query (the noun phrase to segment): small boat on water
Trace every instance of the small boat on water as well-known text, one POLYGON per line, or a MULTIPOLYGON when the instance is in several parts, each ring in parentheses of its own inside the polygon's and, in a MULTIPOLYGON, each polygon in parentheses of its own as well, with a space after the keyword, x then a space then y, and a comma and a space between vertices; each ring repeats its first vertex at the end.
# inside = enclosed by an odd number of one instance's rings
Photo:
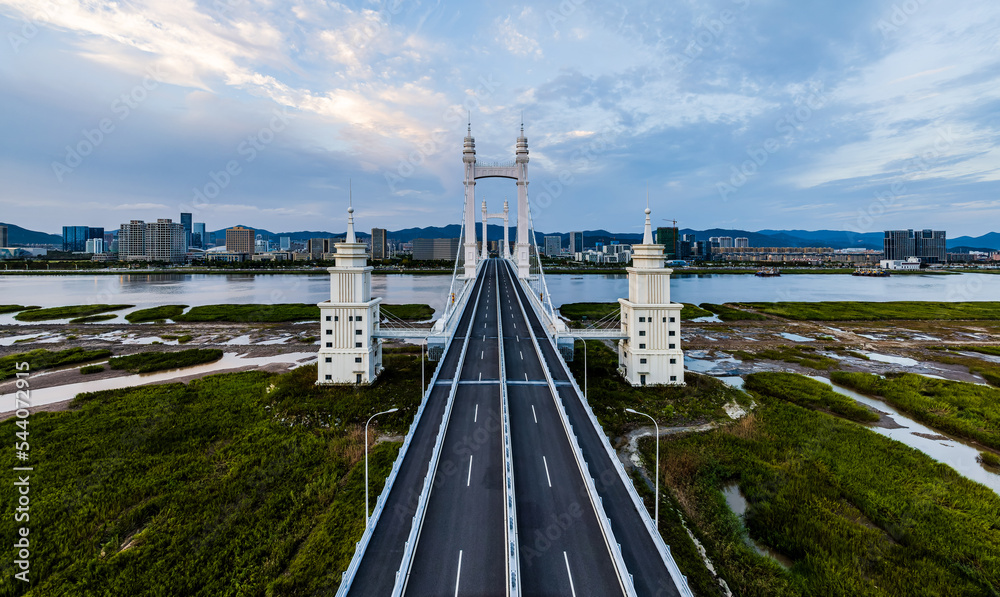
POLYGON ((890 277, 890 273, 886 270, 880 267, 858 267, 852 274, 853 276, 876 277, 890 277))
POLYGON ((759 277, 776 277, 781 275, 779 268, 770 267, 766 267, 758 270, 755 275, 759 277))

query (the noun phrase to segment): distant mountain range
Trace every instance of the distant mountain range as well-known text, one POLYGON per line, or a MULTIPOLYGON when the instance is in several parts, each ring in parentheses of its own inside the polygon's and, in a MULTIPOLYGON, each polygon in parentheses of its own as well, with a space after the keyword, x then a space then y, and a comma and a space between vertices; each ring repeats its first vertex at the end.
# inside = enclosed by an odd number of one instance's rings
MULTIPOLYGON (((747 237, 750 245, 756 247, 816 247, 882 249, 883 232, 856 233, 849 231, 825 230, 810 231, 804 230, 764 230, 753 232, 735 229, 720 229, 698 230, 686 228, 679 230, 680 234, 694 234, 697 240, 706 240, 714 236, 747 237)), ((454 238, 460 235, 462 226, 455 224, 439 227, 409 228, 387 232, 387 238, 401 242, 409 242, 417 238, 454 238)), ((1000 250, 1000 232, 991 232, 978 237, 961 236, 947 239, 948 250, 1000 250)), ((9 229, 9 243, 14 244, 61 244, 61 236, 28 230, 12 224, 6 224, 9 229)), ((642 233, 615 233, 600 229, 583 231, 586 246, 591 246, 596 242, 609 243, 613 241, 630 244, 640 242, 642 233)), ((255 229, 256 233, 274 240, 281 236, 289 236, 292 240, 303 241, 313 238, 343 237, 347 232, 310 231, 274 232, 264 229, 255 229)), ((569 232, 546 233, 536 232, 536 240, 540 246, 544 243, 544 236, 561 236, 563 246, 568 245, 569 232)), ((502 239, 502 226, 488 225, 488 234, 491 239, 502 239)), ((517 230, 511 226, 508 238, 514 243, 517 230)), ((218 238, 224 238, 225 228, 211 232, 218 238)), ((371 233, 358 231, 357 236, 361 239, 368 239, 371 233)))

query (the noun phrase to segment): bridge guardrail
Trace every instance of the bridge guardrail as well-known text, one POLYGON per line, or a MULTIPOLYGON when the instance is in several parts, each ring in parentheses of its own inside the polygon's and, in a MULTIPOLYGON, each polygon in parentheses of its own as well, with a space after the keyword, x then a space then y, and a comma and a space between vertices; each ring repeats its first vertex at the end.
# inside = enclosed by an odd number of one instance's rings
POLYGON ((637 491, 603 430, 590 405, 584 397, 580 388, 566 363, 560 358, 559 360, 588 416, 621 478, 632 500, 655 544, 680 594, 686 597, 694 597, 687 581, 687 577, 682 573, 672 557, 670 548, 663 539, 637 491))
POLYGON ((496 289, 498 328, 501 398, 501 406, 503 418, 503 442, 505 481, 506 534, 508 542, 508 580, 507 593, 508 597, 520 597, 520 586, 518 531, 517 523, 512 456, 509 409, 503 335, 502 316, 500 308, 499 282, 496 289))
MULTIPOLYGON (((531 339, 541 363, 551 394, 564 429, 571 444, 576 461, 587 486, 589 496, 601 526, 609 552, 614 560, 621 584, 628 597, 637 597, 631 577, 625 564, 620 545, 616 539, 600 497, 576 436, 573 432, 564 406, 560 398, 546 361, 531 325, 519 292, 514 292, 522 314, 527 324, 531 339)), ((515 285, 520 282, 510 274, 509 269, 505 269, 515 285)))
MULTIPOLYGON (((467 331, 463 343, 462 351, 459 357, 446 405, 435 443, 422 490, 419 496, 417 508, 414 516, 410 534, 405 544, 400 566, 396 573, 396 580, 391 597, 401 597, 407 583, 414 554, 421 530, 433 482, 440 460, 441 451, 449 422, 457 391, 462 369, 468 348, 479 299, 482 291, 482 285, 480 285, 467 331)), ((477 281, 482 269, 481 264, 477 271, 477 281)))
POLYGON ((379 520, 385 504, 392 489, 402 463, 406 455, 414 434, 422 418, 423 413, 436 383, 450 349, 450 343, 437 364, 406 436, 399 451, 381 492, 376 501, 376 505, 370 517, 368 526, 365 530, 362 537, 356 544, 356 551, 346 571, 342 575, 342 579, 335 597, 345 597, 350 589, 365 552, 379 520))

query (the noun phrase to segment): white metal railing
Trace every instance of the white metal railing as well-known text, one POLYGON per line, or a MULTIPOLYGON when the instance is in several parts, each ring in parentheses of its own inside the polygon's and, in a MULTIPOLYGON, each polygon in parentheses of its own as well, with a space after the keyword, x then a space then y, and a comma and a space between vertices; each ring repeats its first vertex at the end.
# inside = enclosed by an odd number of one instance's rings
MULTIPOLYGON (((587 487, 589 496, 598 518, 610 554, 615 563, 616 571, 625 594, 629 597, 637 597, 632 580, 624 560, 620 545, 615 538, 609 519, 603 507, 602 500, 598 493, 593 477, 590 472, 577 438, 573 432, 565 408, 560 399, 554 381, 532 327, 526 311, 520 297, 520 292, 515 293, 520 310, 528 328, 528 332, 540 360, 547 383, 561 421, 572 448, 579 469, 587 487)), ((507 274, 511 277, 512 283, 517 284, 516 280, 507 269, 507 274)))
MULTIPOLYGON (((509 408, 503 336, 502 315, 500 309, 499 274, 497 280, 497 309, 499 352, 502 421, 503 429, 503 443, 505 482, 505 504, 506 536, 508 544, 508 580, 507 593, 508 597, 520 597, 520 591, 518 531, 517 522, 512 457, 509 408)), ((506 271, 506 265, 497 267, 503 267, 506 271)))
MULTIPOLYGON (((604 432, 591 407, 585 398, 579 386, 564 360, 558 357, 558 352, 556 352, 558 360, 569 379, 577 397, 583 406, 607 453, 632 499, 633 503, 640 515, 680 594, 686 597, 694 597, 687 581, 687 577, 683 575, 672 557, 670 548, 664 541, 636 489, 604 432)), ((654 496, 658 500, 660 496, 654 496)))
MULTIPOLYGON (((433 482, 440 460, 441 451, 458 387, 462 369, 468 348, 473 325, 482 289, 480 285, 464 340, 442 419, 422 489, 420 493, 409 536, 405 544, 400 566, 396 573, 396 577, 392 597, 401 597, 407 583, 413 561, 413 557, 420 535, 433 482)), ((483 261, 477 269, 477 279, 481 273, 483 261)))

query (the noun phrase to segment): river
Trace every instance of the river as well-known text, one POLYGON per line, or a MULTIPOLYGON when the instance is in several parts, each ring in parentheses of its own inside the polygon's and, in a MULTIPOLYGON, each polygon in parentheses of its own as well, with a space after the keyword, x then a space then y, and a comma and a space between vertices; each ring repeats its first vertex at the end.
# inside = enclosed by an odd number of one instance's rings
MULTIPOLYGON (((0 276, 0 304, 38 305, 43 307, 104 303, 124 303, 143 308, 167 304, 185 304, 191 306, 225 303, 319 303, 329 297, 329 278, 326 274, 304 275, 246 274, 125 274, 121 275, 76 275, 0 276)), ((744 301, 810 301, 835 300, 886 301, 901 300, 924 301, 988 301, 1000 296, 1000 275, 970 274, 946 275, 902 275, 885 278, 869 278, 846 275, 799 274, 770 278, 761 278, 747 274, 674 274, 671 284, 673 301, 690 303, 744 301)), ((426 303, 439 312, 443 309, 451 281, 450 275, 375 274, 373 278, 373 295, 382 297, 387 303, 426 303)), ((560 274, 545 277, 555 307, 567 302, 610 302, 627 295, 627 276, 623 274, 601 275, 576 275, 560 274)), ((14 322, 12 314, 0 315, 0 324, 14 322)))

